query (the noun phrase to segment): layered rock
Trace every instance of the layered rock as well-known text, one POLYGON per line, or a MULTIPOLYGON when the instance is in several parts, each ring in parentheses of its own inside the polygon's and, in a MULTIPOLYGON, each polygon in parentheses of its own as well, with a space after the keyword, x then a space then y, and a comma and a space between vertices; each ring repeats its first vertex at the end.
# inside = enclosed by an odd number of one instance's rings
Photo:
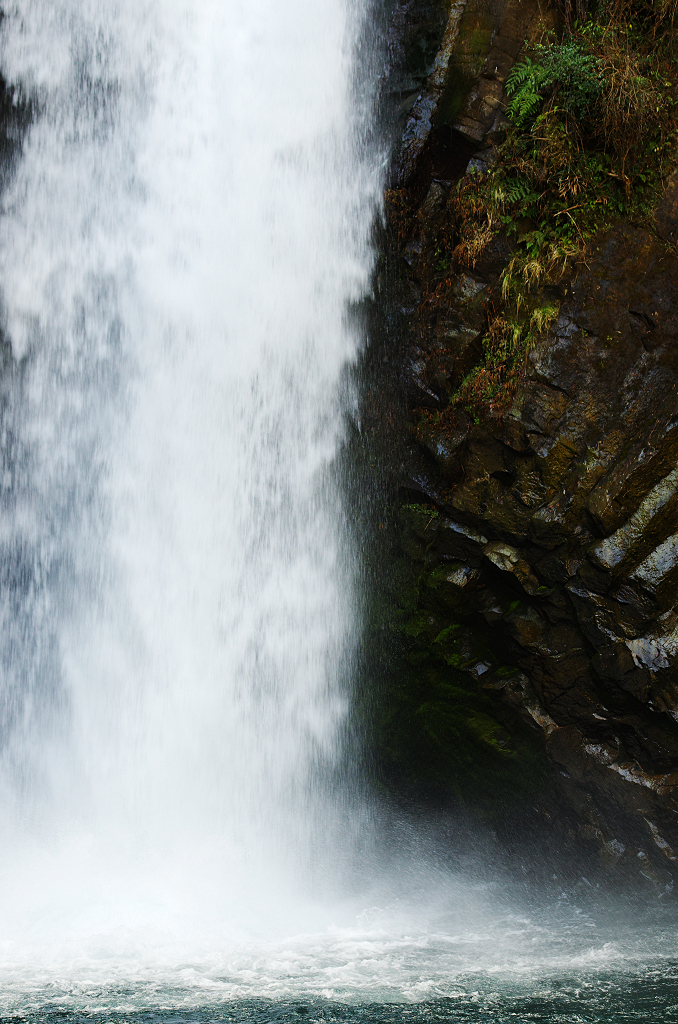
POLYGON ((501 127, 505 79, 525 40, 555 23, 554 11, 535 2, 453 2, 432 71, 410 114, 395 167, 395 183, 409 188, 418 209, 405 234, 392 230, 386 244, 389 270, 380 279, 384 345, 409 426, 400 437, 393 475, 400 491, 398 565, 407 564, 416 585, 398 613, 423 652, 428 646, 506 733, 509 778, 529 749, 538 751, 543 773, 521 796, 525 815, 558 846, 565 835, 574 846, 594 852, 599 864, 649 881, 661 892, 670 890, 678 861, 678 284, 678 260, 673 245, 678 222, 678 178, 670 181, 653 227, 621 223, 598 238, 582 264, 544 289, 560 306, 558 319, 530 352, 511 407, 474 417, 450 405, 449 398, 478 357, 489 306, 496 302, 509 249, 501 240, 485 253, 473 271, 460 274, 451 298, 435 317, 421 318, 424 255, 429 237, 454 181, 470 162, 478 173, 493 156, 492 140, 501 127))

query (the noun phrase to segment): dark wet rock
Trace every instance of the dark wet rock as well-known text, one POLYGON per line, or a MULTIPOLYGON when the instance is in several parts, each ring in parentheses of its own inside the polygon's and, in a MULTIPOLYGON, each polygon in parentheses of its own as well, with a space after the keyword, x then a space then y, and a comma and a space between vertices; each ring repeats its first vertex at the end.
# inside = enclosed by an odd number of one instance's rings
MULTIPOLYGON (((635 815, 662 820, 667 843, 678 846, 673 816, 677 813, 678 732, 674 684, 678 677, 678 494, 676 432, 678 409, 678 338, 671 312, 678 297, 678 260, 647 232, 624 224, 600 240, 596 255, 574 280, 554 330, 531 354, 529 370, 508 415, 469 425, 463 435, 438 427, 450 460, 455 444, 460 456, 446 501, 470 528, 486 538, 474 583, 485 588, 485 621, 515 644, 501 655, 528 678, 532 695, 521 711, 544 728, 549 757, 567 770, 572 788, 580 788, 597 801, 599 835, 610 835, 620 805, 629 816, 618 841, 630 847, 635 815), (651 352, 639 342, 637 329, 628 315, 629 302, 657 317, 658 342, 651 352), (507 601, 501 587, 512 590, 515 601, 507 601)), ((436 427, 429 427, 428 445, 435 445, 436 427)), ((429 559, 438 557, 436 539, 429 550, 429 559)), ((497 690, 498 707, 509 693, 497 690)))
POLYGON ((656 229, 659 236, 667 242, 674 243, 678 240, 678 173, 675 173, 669 180, 664 194, 657 208, 655 216, 656 229))
POLYGON ((424 353, 419 350, 415 350, 403 365, 401 373, 401 380, 404 393, 411 404, 416 407, 438 410, 444 408, 447 402, 430 384, 430 379, 428 363, 424 353))
MULTIPOLYGON (((400 354, 408 429, 401 473, 394 472, 403 500, 416 503, 399 520, 403 578, 415 579, 402 603, 412 665, 426 666, 434 656, 454 671, 454 693, 483 694, 483 713, 505 729, 515 771, 529 764, 541 780, 528 800, 556 847, 567 841, 594 850, 604 870, 640 877, 662 892, 675 876, 678 838, 678 259, 672 247, 678 223, 678 176, 672 178, 656 213, 656 230, 624 223, 598 237, 583 266, 552 287, 560 304, 559 319, 531 351, 511 408, 474 420, 464 412, 450 410, 446 400, 478 360, 488 304, 512 248, 500 237, 472 270, 460 274, 448 302, 424 331, 415 311, 403 326, 400 354), (416 567, 408 578, 408 558, 416 567)), ((496 157, 492 142, 506 102, 504 83, 525 41, 555 23, 555 6, 512 0, 452 4, 440 51, 409 117, 396 179, 413 185, 419 206, 413 239, 398 254, 407 287, 421 290, 418 258, 425 249, 428 230, 449 193, 449 179, 436 179, 430 154, 435 134, 447 130, 459 151, 458 173, 481 172, 496 157)), ((439 662, 410 681, 426 704, 426 679, 440 678, 439 662)))
POLYGON ((417 96, 403 134, 403 143, 395 174, 396 181, 403 182, 411 178, 415 170, 417 162, 429 140, 438 107, 449 85, 452 73, 450 63, 466 6, 465 0, 455 0, 450 4, 445 30, 431 69, 421 93, 417 96))

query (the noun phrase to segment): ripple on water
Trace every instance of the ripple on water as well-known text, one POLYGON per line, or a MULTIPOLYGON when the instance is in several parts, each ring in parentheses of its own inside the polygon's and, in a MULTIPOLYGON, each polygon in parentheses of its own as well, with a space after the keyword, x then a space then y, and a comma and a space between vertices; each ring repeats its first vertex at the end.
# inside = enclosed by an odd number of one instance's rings
POLYGON ((563 1022, 674 1024, 678 1021, 678 959, 669 955, 671 935, 655 932, 652 953, 646 934, 626 932, 626 944, 597 935, 598 943, 559 946, 557 933, 524 921, 521 929, 508 920, 501 935, 434 935, 413 937, 354 932, 320 936, 299 936, 276 948, 232 949, 200 962, 149 965, 140 959, 78 958, 41 971, 28 964, 12 974, 5 963, 0 973, 0 1024, 51 1024, 88 1021, 110 1024, 200 1024, 204 1022, 268 1022, 322 1024, 418 1024, 425 1021, 462 1021, 559 1024, 563 1022))
POLYGON ((121 989, 102 994, 110 1008, 99 1006, 96 999, 81 1008, 67 1008, 61 999, 0 1017, 1 1024, 61 1024, 87 1022, 106 1024, 262 1024, 267 1021, 282 1024, 415 1024, 439 1021, 462 1022, 492 1022, 496 1024, 570 1024, 626 1024, 632 1022, 675 1024, 678 1019, 678 963, 650 966, 634 975, 622 972, 527 980, 481 974, 458 985, 454 995, 415 1003, 374 1002, 352 1003, 313 998, 302 1001, 251 999, 193 1005, 176 1006, 188 994, 182 990, 155 992, 156 1005, 133 1009, 130 1004, 139 1000, 146 1004, 150 990, 121 989))

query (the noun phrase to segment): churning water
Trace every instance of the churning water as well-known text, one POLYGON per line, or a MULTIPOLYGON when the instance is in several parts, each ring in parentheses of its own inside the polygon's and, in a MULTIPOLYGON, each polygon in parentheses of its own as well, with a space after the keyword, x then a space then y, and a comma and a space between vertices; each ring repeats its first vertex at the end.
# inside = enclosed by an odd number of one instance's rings
POLYGON ((341 374, 358 343, 345 324, 347 302, 363 294, 369 270, 367 236, 378 175, 361 156, 351 66, 354 26, 342 1, 26 0, 8 12, 3 34, 5 75, 31 97, 37 112, 3 210, 2 277, 5 325, 13 360, 5 375, 3 514, 2 924, 11 944, 146 928, 204 934, 212 922, 237 937, 286 922, 323 887, 339 821, 323 788, 338 748, 346 701, 344 667, 352 628, 350 578, 342 545, 342 511, 332 465, 342 430, 341 374))
POLYGON ((2 387, 0 810, 0 1013, 34 1019, 316 1020, 513 1019, 527 1007, 532 1019, 587 1020, 624 990, 629 1004, 672 1020, 671 929, 652 932, 651 948, 619 938, 566 902, 549 922, 501 902, 501 886, 391 859, 386 881, 366 872, 362 892, 354 880, 362 817, 332 786, 345 723, 353 636, 350 534, 334 470, 347 400, 341 381, 360 341, 346 324, 346 307, 365 292, 370 272, 369 229, 380 185, 379 156, 361 144, 361 119, 369 109, 370 75, 355 66, 356 42, 369 12, 332 0, 16 0, 2 21, 2 70, 33 104, 34 118, 3 204, 0 267, 6 351, 2 387))

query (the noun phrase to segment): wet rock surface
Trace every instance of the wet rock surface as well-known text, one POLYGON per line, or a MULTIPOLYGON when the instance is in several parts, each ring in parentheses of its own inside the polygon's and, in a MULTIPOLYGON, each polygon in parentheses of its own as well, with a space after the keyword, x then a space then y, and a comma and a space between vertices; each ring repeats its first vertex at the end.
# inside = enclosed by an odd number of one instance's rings
MULTIPOLYGON (((408 118, 394 176, 418 195, 419 209, 408 238, 388 235, 380 284, 381 341, 374 347, 382 372, 367 401, 365 428, 391 455, 391 483, 400 495, 395 558, 403 580, 415 581, 406 598, 395 598, 409 638, 410 680, 432 651, 505 734, 507 791, 514 771, 522 831, 537 828, 554 850, 588 850, 602 869, 645 881, 661 893, 671 892, 678 859, 678 258, 673 247, 678 186, 671 178, 652 225, 619 224, 597 239, 584 263, 554 286, 560 306, 558 320, 533 349, 510 408, 475 419, 449 404, 449 396, 477 358, 487 315, 510 251, 500 242, 482 257, 472 274, 460 274, 452 299, 433 320, 422 321, 421 251, 426 247, 426 228, 449 193, 450 181, 440 178, 430 152, 445 131, 452 151, 447 166, 467 165, 472 141, 476 173, 493 157, 492 139, 505 107, 504 81, 526 38, 556 17, 546 4, 490 2, 452 4, 434 67, 408 118), (534 756, 534 787, 519 782, 518 762, 525 763, 534 756), (378 400, 389 402, 389 422, 377 410, 378 400)), ((500 744, 497 735, 478 732, 478 743, 500 744)), ((448 785, 437 775, 436 793, 448 785)))

